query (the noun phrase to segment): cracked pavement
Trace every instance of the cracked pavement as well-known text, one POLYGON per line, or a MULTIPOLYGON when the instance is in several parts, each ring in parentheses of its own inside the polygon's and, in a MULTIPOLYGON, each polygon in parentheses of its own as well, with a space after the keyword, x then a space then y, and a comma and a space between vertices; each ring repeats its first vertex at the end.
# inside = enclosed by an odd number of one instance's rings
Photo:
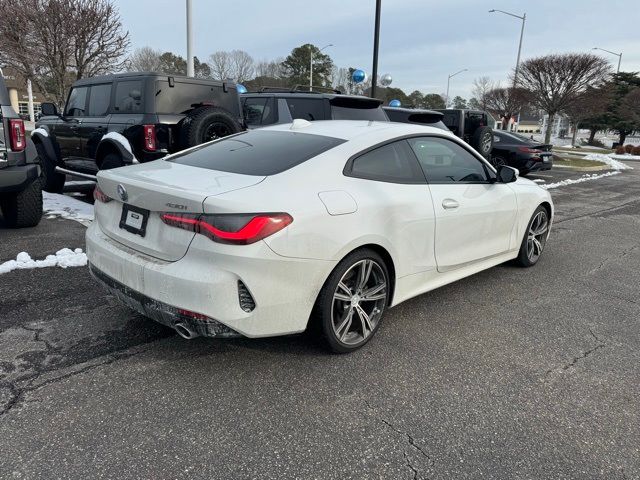
MULTIPOLYGON (((552 190, 558 216, 540 264, 529 270, 503 265, 411 300, 389 311, 374 341, 352 355, 330 355, 306 335, 267 339, 183 340, 171 330, 147 320, 119 304, 92 281, 86 268, 24 270, 0 275, 0 479, 208 478, 315 479, 581 478, 640 479, 640 166, 635 171, 552 190)), ((40 259, 62 247, 84 247, 84 227, 68 220, 43 220, 39 227, 15 232, 0 227, 0 262, 23 250, 40 259)), ((550 182, 569 177, 569 173, 552 171, 550 182)))

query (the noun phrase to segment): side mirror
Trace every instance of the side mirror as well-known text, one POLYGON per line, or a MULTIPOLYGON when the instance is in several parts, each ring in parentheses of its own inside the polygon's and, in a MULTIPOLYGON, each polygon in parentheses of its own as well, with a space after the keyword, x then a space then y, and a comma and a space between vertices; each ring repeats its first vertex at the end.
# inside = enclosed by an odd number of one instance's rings
POLYGON ((41 108, 42 116, 57 116, 58 114, 55 104, 46 102, 41 104, 41 108))
POLYGON ((504 165, 499 167, 497 174, 497 178, 500 183, 511 183, 516 181, 519 175, 518 169, 504 165))

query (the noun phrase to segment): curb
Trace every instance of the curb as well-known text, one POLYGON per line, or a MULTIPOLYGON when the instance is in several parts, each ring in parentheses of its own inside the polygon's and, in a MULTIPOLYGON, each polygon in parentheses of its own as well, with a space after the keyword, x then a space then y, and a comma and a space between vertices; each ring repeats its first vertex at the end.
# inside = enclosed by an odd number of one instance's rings
POLYGON ((608 165, 588 167, 578 167, 562 165, 558 165, 554 163, 552 169, 558 168, 559 169, 563 169, 582 172, 602 171, 609 170, 615 170, 608 165))

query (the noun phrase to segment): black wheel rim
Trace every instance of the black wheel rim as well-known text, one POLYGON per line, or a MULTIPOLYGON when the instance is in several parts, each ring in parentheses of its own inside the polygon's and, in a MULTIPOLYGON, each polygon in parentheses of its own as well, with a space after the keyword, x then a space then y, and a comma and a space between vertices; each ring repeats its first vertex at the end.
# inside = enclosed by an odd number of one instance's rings
POLYGON ((203 143, 227 136, 232 133, 230 128, 225 124, 216 122, 208 125, 203 134, 202 141, 203 143))

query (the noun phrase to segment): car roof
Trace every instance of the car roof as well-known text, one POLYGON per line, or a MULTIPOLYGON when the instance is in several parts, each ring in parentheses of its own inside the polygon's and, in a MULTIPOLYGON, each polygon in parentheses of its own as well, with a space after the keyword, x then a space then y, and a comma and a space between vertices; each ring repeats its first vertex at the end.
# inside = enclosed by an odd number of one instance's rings
POLYGON ((304 98, 325 98, 332 99, 336 98, 357 100, 371 102, 378 102, 382 104, 382 100, 359 95, 352 95, 333 92, 316 92, 318 91, 307 92, 295 90, 290 90, 284 89, 280 91, 267 90, 263 91, 253 91, 241 94, 241 97, 263 96, 286 97, 292 97, 292 96, 304 98))
MULTIPOLYGON (((84 78, 74 82, 73 86, 90 85, 100 83, 106 83, 121 79, 130 80, 151 78, 164 79, 173 78, 178 81, 184 82, 204 84, 213 84, 220 86, 224 83, 218 80, 199 78, 189 77, 182 75, 168 75, 163 73, 151 72, 127 72, 84 78)), ((227 81, 227 85, 235 85, 234 81, 227 81)))
POLYGON ((394 111, 398 111, 403 112, 409 114, 421 113, 428 114, 442 115, 442 112, 440 111, 426 109, 399 107, 382 106, 385 111, 389 110, 394 111))
POLYGON ((454 139, 458 139, 453 133, 431 126, 418 124, 360 120, 321 120, 310 122, 303 120, 298 120, 293 123, 276 125, 263 128, 260 130, 290 131, 301 133, 328 136, 349 141, 357 138, 369 136, 376 140, 383 141, 393 138, 408 135, 433 134, 449 136, 454 139))

